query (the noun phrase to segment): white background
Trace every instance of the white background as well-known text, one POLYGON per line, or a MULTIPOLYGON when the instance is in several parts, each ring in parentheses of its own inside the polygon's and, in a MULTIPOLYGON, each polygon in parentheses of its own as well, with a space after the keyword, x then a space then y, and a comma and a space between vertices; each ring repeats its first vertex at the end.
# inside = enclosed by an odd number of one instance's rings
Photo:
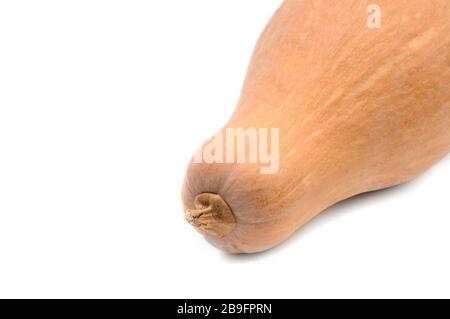
POLYGON ((394 189, 357 197, 328 210, 305 227, 286 243, 266 253, 247 256, 230 256, 212 247, 184 221, 180 198, 182 179, 191 153, 207 138, 223 125, 233 111, 253 47, 266 22, 281 1, 276 0, 80 1, 0 1, 0 297, 90 297, 145 298, 246 297, 250 298, 379 297, 450 297, 450 200, 450 157, 445 159, 414 182, 394 189))

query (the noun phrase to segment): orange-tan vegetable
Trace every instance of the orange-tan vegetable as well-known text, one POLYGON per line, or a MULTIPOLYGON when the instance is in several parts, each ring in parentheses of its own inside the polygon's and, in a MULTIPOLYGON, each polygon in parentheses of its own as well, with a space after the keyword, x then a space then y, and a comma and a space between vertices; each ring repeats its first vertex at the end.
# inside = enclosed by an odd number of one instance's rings
POLYGON ((183 198, 186 219, 214 245, 231 253, 248 253, 266 250, 284 241, 303 225, 331 205, 358 194, 385 188, 407 182, 427 169, 450 151, 450 0, 376 0, 381 12, 381 26, 373 28, 368 24, 368 6, 374 1, 356 0, 337 1, 321 0, 286 0, 280 7, 265 30, 256 47, 236 111, 221 132, 228 128, 279 128, 279 170, 272 174, 261 174, 261 165, 253 163, 190 163, 184 183, 183 198))

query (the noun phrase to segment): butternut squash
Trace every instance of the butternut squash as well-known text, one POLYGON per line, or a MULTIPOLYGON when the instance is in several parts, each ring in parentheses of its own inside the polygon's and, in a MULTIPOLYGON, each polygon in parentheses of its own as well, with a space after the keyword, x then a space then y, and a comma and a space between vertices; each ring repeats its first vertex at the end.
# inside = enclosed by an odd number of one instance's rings
MULTIPOLYGON (((275 128, 279 130, 279 169, 271 174, 261 174, 261 163, 219 161, 191 162, 186 173, 182 195, 186 219, 216 247, 232 253, 253 253, 271 248, 285 240, 303 225, 331 205, 358 194, 386 188, 406 182, 423 172, 447 154, 450 149, 450 0, 378 0, 380 26, 370 27, 371 1, 361 0, 332 1, 326 0, 286 0, 277 11, 263 33, 256 47, 236 110, 221 132, 223 137, 226 129, 275 128)), ((210 147, 212 141, 207 141, 202 147, 210 147)), ((247 144, 245 151, 251 152, 247 144)))

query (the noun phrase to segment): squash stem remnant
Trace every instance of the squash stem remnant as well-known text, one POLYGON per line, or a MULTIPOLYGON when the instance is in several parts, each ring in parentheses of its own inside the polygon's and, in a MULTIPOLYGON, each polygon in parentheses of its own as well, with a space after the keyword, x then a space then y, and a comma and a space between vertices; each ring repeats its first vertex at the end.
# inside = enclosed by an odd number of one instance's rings
POLYGON ((231 209, 219 194, 203 193, 196 197, 194 202, 195 206, 195 209, 186 209, 185 214, 185 219, 194 227, 210 235, 220 238, 224 237, 233 231, 236 225, 236 219, 231 209))

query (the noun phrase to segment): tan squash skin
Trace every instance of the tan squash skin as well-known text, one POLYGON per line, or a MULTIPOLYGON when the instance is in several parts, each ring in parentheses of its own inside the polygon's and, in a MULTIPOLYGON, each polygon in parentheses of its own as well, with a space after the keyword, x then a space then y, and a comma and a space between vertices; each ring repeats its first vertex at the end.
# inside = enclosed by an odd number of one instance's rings
POLYGON ((309 220, 333 204, 358 194, 385 188, 409 181, 430 167, 450 151, 450 0, 379 0, 375 2, 382 8, 382 29, 367 28, 367 6, 374 1, 354 0, 339 1, 321 0, 288 0, 283 3, 270 22, 258 43, 251 62, 241 96, 234 114, 225 127, 236 128, 280 128, 280 170, 274 175, 261 175, 258 164, 189 164, 182 193, 187 220, 203 234, 215 246, 231 253, 250 253, 266 250, 284 241, 309 220))

